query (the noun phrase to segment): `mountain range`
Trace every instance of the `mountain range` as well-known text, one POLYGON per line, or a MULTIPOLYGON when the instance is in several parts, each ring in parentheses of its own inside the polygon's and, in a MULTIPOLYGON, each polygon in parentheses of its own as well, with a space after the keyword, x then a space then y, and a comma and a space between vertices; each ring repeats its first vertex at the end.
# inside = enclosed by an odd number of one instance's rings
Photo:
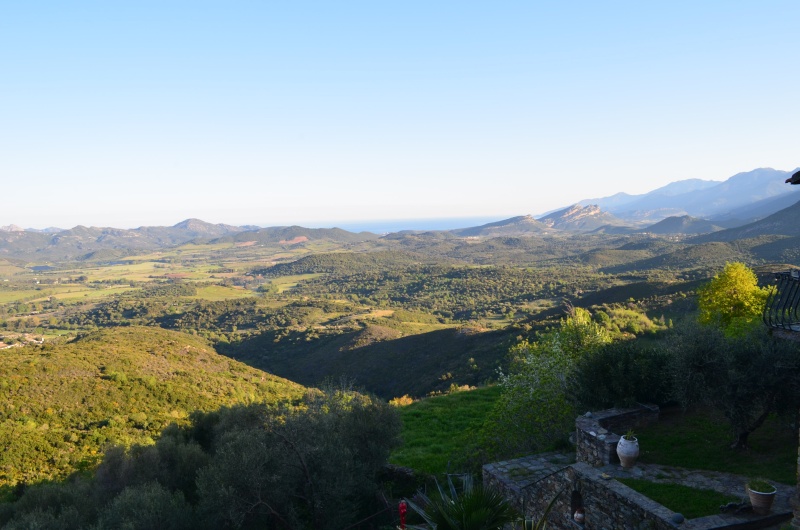
MULTIPOLYGON (((691 179, 674 182, 642 195, 632 195, 620 193, 604 198, 582 200, 578 204, 582 206, 595 205, 607 212, 630 223, 654 223, 667 217, 688 215, 709 220, 722 219, 738 219, 743 225, 789 205, 784 202, 797 191, 784 182, 798 169, 783 171, 770 168, 760 168, 747 172, 739 173, 722 182, 691 179), (774 201, 775 209, 770 209, 774 201)), ((797 195, 793 202, 800 200, 797 195)))
MULTIPOLYGON (((705 237, 709 241, 729 241, 733 239, 785 232, 792 223, 782 217, 769 221, 776 212, 795 207, 800 195, 784 181, 796 170, 782 171, 769 168, 761 168, 749 172, 739 173, 722 182, 693 179, 674 182, 645 194, 635 195, 620 193, 604 198, 588 199, 537 218, 526 215, 473 227, 425 232, 404 231, 384 236, 391 240, 412 237, 428 239, 517 237, 554 234, 561 232, 588 232, 612 234, 643 233, 696 235, 713 233, 718 235, 705 237)), ((376 240, 382 236, 368 232, 355 233, 337 228, 314 229, 297 226, 267 227, 213 224, 197 219, 188 219, 173 226, 144 226, 133 229, 77 226, 67 230, 52 228, 41 230, 23 229, 13 224, 0 227, 0 256, 13 259, 45 261, 50 260, 69 260, 116 259, 138 252, 155 250, 193 242, 227 243, 241 245, 280 245, 289 247, 321 240, 344 244, 376 240)))
POLYGON ((112 260, 139 252, 171 247, 192 242, 293 245, 312 240, 328 240, 340 243, 347 243, 378 238, 376 234, 366 233, 356 234, 339 229, 312 229, 300 227, 280 227, 262 228, 254 226, 234 226, 223 224, 212 224, 196 219, 188 219, 169 227, 159 226, 128 229, 77 226, 71 229, 53 233, 27 230, 0 230, 0 257, 30 260, 86 260, 97 259, 112 260))

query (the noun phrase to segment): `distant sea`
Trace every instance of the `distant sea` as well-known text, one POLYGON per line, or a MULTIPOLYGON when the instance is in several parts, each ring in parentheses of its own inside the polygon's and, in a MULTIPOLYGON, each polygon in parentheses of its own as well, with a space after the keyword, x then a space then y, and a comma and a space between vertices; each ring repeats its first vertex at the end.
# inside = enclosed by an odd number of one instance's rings
POLYGON ((316 228, 326 228, 337 227, 352 232, 366 231, 378 234, 383 234, 408 230, 420 231, 445 230, 473 227, 502 220, 509 217, 470 217, 466 218, 411 219, 399 220, 375 220, 323 223, 314 223, 306 226, 316 228))

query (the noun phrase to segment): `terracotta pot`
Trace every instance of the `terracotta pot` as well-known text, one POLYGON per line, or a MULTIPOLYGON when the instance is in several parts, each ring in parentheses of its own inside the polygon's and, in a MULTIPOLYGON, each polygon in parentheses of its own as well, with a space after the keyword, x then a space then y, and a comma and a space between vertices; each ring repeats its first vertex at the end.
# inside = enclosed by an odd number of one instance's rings
POLYGON ((635 437, 629 440, 623 436, 620 439, 617 446, 617 453, 623 468, 629 468, 633 467, 639 455, 638 439, 635 437))
POLYGON ((746 490, 754 513, 758 515, 766 515, 771 511, 771 507, 773 503, 776 492, 775 488, 770 492, 758 492, 747 487, 746 490))

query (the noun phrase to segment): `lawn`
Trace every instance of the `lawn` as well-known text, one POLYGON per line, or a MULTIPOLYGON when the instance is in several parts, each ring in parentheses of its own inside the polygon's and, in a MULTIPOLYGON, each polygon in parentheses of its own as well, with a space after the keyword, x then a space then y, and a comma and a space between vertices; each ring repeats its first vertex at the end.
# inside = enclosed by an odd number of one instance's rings
POLYGON ((424 399, 400 409, 403 426, 402 434, 404 445, 393 453, 390 459, 392 463, 408 467, 424 473, 439 474, 447 471, 448 462, 463 456, 463 450, 474 440, 475 434, 480 428, 486 416, 492 409, 501 392, 500 387, 494 386, 424 399))
MULTIPOLYGON (((699 410, 684 412, 679 409, 664 409, 659 424, 637 431, 641 451, 640 462, 732 473, 748 477, 763 477, 785 484, 796 484, 797 433, 783 418, 771 417, 750 436, 750 450, 743 452, 730 449, 731 436, 727 423, 711 411, 699 410)), ((464 457, 464 450, 474 442, 475 435, 500 395, 500 387, 495 386, 421 400, 401 409, 404 445, 392 454, 390 462, 427 473, 444 473, 449 462, 455 462, 464 457)))
POLYGON ((739 502, 741 499, 731 497, 712 490, 698 489, 676 484, 656 483, 638 479, 619 479, 622 483, 673 511, 682 514, 686 519, 691 519, 720 513, 720 506, 733 502, 739 502))
POLYGON ((637 432, 641 452, 640 457, 641 462, 697 469, 727 472, 748 477, 764 477, 786 484, 796 484, 796 476, 798 437, 796 429, 788 425, 785 419, 771 416, 763 426, 750 435, 750 449, 745 452, 729 449, 732 439, 730 430, 725 420, 712 412, 705 410, 696 410, 684 413, 679 410, 664 410, 658 424, 637 432))

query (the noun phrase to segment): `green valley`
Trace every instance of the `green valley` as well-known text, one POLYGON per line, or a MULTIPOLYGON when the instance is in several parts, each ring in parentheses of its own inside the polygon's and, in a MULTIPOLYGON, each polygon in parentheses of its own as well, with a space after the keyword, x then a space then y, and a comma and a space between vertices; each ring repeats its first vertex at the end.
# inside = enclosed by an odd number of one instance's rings
MULTIPOLYGON (((377 454, 417 473, 410 485, 401 477, 384 478, 391 489, 413 487, 447 470, 479 471, 482 462, 567 446, 565 433, 578 410, 649 400, 660 404, 717 405, 687 393, 681 399, 659 374, 667 370, 690 369, 670 347, 697 316, 697 294, 731 259, 751 265, 762 285, 769 285, 773 273, 795 264, 782 236, 732 241, 709 241, 680 235, 575 233, 546 230, 524 218, 517 222, 536 230, 526 235, 501 223, 488 231, 401 233, 378 236, 299 229, 237 231, 220 237, 135 248, 52 259, 30 262, 31 254, 5 258, 0 267, 0 400, 4 405, 0 423, 0 491, 8 502, 0 521, 29 521, 38 516, 25 505, 65 480, 92 491, 113 474, 113 495, 90 493, 104 503, 161 502, 190 520, 207 510, 218 510, 219 491, 242 479, 237 495, 248 496, 261 480, 227 460, 224 451, 244 451, 242 444, 282 443, 319 465, 319 475, 342 473, 310 456, 339 450, 293 436, 316 429, 333 429, 329 442, 374 428, 347 415, 382 417, 387 430, 377 454), (175 452, 187 459, 181 486, 139 468, 149 458, 174 467, 175 452), (342 406, 342 427, 320 411, 342 406), (631 373, 621 360, 633 361, 641 373, 631 373), (541 438, 541 424, 558 428, 541 438), (604 338, 595 344, 583 340, 593 335, 604 338), (411 403, 398 410, 386 405, 411 403)), ((224 525, 256 525, 311 513, 284 500, 294 513, 238 507, 224 525)), ((52 524, 78 528, 123 516, 111 509, 83 508, 65 502, 83 516, 67 525, 67 512, 51 511, 52 524)), ((290 469, 259 460, 254 467, 293 481, 290 469)), ((374 491, 381 466, 375 463, 362 490, 354 476, 353 491, 374 491)), ((746 469, 762 470, 783 480, 785 475, 761 464, 746 469)), ((359 514, 381 509, 370 501, 359 514)))

